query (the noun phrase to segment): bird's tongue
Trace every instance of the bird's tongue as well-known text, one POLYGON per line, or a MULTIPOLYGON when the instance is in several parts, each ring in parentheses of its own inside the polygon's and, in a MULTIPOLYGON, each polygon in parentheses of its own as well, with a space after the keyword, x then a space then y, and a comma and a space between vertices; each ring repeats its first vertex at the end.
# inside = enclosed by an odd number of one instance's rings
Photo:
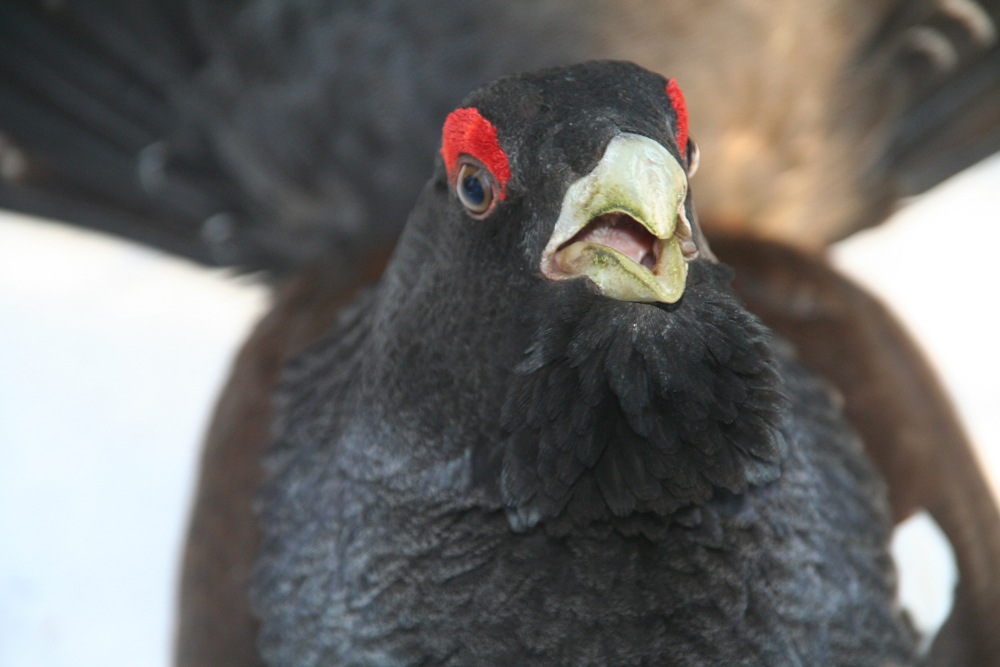
POLYGON ((577 242, 585 242, 603 245, 614 249, 647 268, 652 269, 657 261, 654 252, 656 238, 638 222, 623 212, 606 213, 596 218, 566 243, 564 247, 577 242))

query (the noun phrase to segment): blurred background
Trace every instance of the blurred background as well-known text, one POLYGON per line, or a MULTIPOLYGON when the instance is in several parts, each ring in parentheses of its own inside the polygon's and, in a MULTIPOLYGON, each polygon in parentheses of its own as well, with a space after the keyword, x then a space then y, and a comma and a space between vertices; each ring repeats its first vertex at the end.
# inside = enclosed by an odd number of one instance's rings
MULTIPOLYGON (((201 267, 131 243, 45 221, 0 212, 0 667, 102 666, 164 667, 170 663, 175 581, 203 431, 236 349, 268 305, 268 290, 254 278, 201 267)), ((998 299, 1000 288, 1000 156, 992 157, 909 203, 888 222, 839 244, 832 250, 834 263, 888 303, 924 348, 952 396, 985 465, 1000 479, 1000 421, 996 418, 1000 373, 998 299)), ((946 546, 936 540, 932 521, 919 517, 897 535, 896 552, 903 574, 903 597, 921 627, 932 628, 945 617, 953 576, 946 546)))

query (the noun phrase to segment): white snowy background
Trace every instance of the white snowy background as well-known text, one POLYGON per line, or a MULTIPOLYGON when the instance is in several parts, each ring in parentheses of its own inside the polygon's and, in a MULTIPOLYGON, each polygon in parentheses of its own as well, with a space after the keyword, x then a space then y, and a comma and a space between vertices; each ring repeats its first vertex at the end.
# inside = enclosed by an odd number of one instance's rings
MULTIPOLYGON (((267 306, 267 290, 252 279, 203 268, 130 243, 16 215, 0 214, 0 667, 166 667, 170 661, 176 576, 202 432, 236 349, 267 306)), ((999 155, 945 183, 900 211, 889 223, 837 245, 833 261, 888 302, 927 351, 944 380, 985 463, 1000 476, 1000 422, 996 417, 1000 364, 997 308, 1000 303, 1000 159, 999 155)), ((947 548, 934 540, 934 526, 920 517, 897 536, 895 552, 903 570, 903 597, 924 627, 933 627, 945 612, 952 574, 947 548)))

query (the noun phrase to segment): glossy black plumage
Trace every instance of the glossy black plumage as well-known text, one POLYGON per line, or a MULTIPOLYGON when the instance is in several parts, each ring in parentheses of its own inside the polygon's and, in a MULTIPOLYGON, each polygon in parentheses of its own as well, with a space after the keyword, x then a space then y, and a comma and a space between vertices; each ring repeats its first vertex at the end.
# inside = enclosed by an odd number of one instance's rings
POLYGON ((466 100, 497 126, 513 174, 507 198, 485 221, 466 216, 440 164, 420 198, 382 282, 351 308, 337 331, 297 361, 284 385, 279 437, 261 499, 264 538, 252 589, 263 656, 272 665, 448 664, 851 665, 914 664, 914 636, 893 605, 893 573, 885 548, 890 524, 884 489, 821 382, 810 377, 730 294, 728 271, 705 258, 694 260, 684 298, 674 306, 626 303, 595 295, 586 280, 550 282, 536 268, 565 188, 591 169, 617 131, 641 132, 671 148, 671 116, 662 78, 629 64, 600 62, 500 80, 466 100))

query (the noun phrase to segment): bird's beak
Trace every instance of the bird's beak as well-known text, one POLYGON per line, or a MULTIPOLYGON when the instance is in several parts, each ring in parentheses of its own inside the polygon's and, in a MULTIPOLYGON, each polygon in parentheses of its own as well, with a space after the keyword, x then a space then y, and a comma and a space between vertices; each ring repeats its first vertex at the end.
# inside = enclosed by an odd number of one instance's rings
POLYGON ((600 162, 591 172, 571 185, 566 192, 554 231, 542 255, 541 271, 549 279, 562 280, 587 276, 605 296, 624 301, 674 303, 680 299, 685 289, 688 262, 697 257, 697 247, 692 238, 692 228, 684 213, 688 178, 678 161, 658 142, 640 135, 623 132, 610 141, 600 162))

